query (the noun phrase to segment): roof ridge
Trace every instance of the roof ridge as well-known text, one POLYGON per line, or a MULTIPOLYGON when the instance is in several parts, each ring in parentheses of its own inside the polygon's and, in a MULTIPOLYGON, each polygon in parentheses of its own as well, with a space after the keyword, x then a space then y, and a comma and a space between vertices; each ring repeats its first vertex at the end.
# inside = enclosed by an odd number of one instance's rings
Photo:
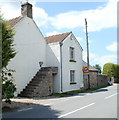
POLYGON ((67 36, 71 33, 73 32, 65 32, 67 33, 63 33, 50 36, 45 37, 46 41, 49 43, 60 42, 64 40, 64 38, 65 40, 67 36))
POLYGON ((18 17, 7 20, 6 22, 9 26, 14 27, 14 25, 16 25, 23 17, 22 16, 18 16, 18 17))
POLYGON ((20 16, 16 17, 5 21, 9 21, 20 18, 23 16, 20 16))
POLYGON ((61 35, 66 34, 70 34, 72 32, 67 32, 65 33, 61 33, 54 35, 47 36, 44 38, 48 37, 51 37, 61 35))

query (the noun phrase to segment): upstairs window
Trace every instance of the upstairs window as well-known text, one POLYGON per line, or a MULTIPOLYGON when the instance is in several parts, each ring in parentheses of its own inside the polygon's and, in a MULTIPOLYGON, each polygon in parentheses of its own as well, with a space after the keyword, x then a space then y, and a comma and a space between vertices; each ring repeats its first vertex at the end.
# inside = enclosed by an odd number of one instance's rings
POLYGON ((70 47, 70 60, 74 60, 74 48, 72 47, 70 47))

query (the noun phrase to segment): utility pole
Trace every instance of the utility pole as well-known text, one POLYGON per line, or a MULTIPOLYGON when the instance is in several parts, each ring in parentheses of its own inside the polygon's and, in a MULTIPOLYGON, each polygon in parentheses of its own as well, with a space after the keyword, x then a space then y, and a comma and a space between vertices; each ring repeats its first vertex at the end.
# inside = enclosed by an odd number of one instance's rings
MULTIPOLYGON (((85 17, 85 21, 86 33, 86 39, 87 51, 87 65, 89 69, 89 49, 88 38, 87 25, 87 21, 85 17)), ((88 73, 88 87, 90 90, 90 77, 88 73)))

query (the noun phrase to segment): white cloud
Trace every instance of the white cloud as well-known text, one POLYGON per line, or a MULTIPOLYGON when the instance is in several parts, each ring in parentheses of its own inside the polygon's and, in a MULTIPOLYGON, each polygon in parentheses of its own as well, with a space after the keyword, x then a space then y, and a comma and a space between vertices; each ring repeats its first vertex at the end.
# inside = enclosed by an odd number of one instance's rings
POLYGON ((94 10, 75 11, 71 11, 66 13, 62 13, 57 15, 53 18, 49 19, 51 20, 51 24, 57 28, 58 29, 67 28, 71 29, 72 28, 80 27, 84 27, 85 23, 85 18, 87 18, 88 24, 88 31, 99 31, 105 28, 116 27, 117 23, 116 24, 117 16, 117 2, 113 0, 109 0, 109 1, 106 6, 100 7, 94 10))
POLYGON ((33 9, 33 16, 35 21, 38 26, 46 25, 46 22, 47 24, 49 17, 48 19, 48 14, 46 13, 44 9, 40 8, 34 6, 33 9))
MULTIPOLYGON (((48 16, 48 15, 44 9, 40 8, 35 6, 36 2, 37 1, 31 1, 33 5, 33 15, 34 19, 36 22, 38 26, 48 25, 46 24, 49 23, 53 26, 58 29, 69 28, 67 29, 72 29, 78 27, 85 27, 85 23, 84 19, 87 18, 88 24, 88 31, 99 31, 103 29, 112 27, 116 27, 117 23, 116 21, 117 19, 117 3, 116 1, 118 0, 108 0, 110 1, 106 5, 93 10, 75 11, 71 11, 64 13, 59 14, 53 17, 48 16)), ((4 18, 9 19, 14 18, 21 15, 21 8, 17 6, 17 9, 14 4, 6 4, 1 7, 1 8, 3 15, 4 13, 4 18)), ((20 5, 20 0, 18 4, 20 5)))
POLYGON ((106 49, 110 51, 115 52, 117 51, 117 42, 113 42, 112 44, 106 47, 106 49))
POLYGON ((97 62, 103 67, 104 64, 107 63, 112 63, 117 64, 117 55, 115 54, 108 54, 110 55, 106 55, 99 57, 97 62))
POLYGON ((50 32, 46 33, 46 36, 50 36, 58 34, 60 34, 60 32, 54 31, 52 32, 50 32))
MULTIPOLYGON (((30 4, 32 1, 39 2, 107 2, 109 0, 56 0, 58 1, 54 0, 32 0, 31 2, 30 0, 30 4)), ((20 1, 26 2, 26 0, 6 0, 7 2, 11 2, 20 1)), ((0 2, 4 2, 4 0, 0 0, 0 2)))
MULTIPOLYGON (((111 54, 99 56, 93 53, 89 53, 90 59, 90 65, 92 65, 99 64, 102 68, 104 64, 107 63, 115 63, 116 65, 117 61, 117 54, 111 54)), ((87 55, 85 51, 83 54, 83 60, 86 61, 87 61, 87 55)))
MULTIPOLYGON (((21 9, 20 4, 21 6, 20 2, 21 1, 17 2, 14 2, 10 3, 4 2, 0 3, 2 13, 4 18, 8 20, 16 17, 21 16, 21 9), (16 5, 17 3, 17 7, 16 5)), ((35 6, 36 2, 34 1, 32 1, 33 9, 33 17, 35 21, 38 26, 46 25, 46 24, 48 21, 49 20, 48 15, 45 11, 44 9, 40 8, 35 6)), ((22 3, 24 2, 23 0, 22 3)))
MULTIPOLYGON (((92 53, 89 53, 90 60, 89 58, 90 63, 96 62, 98 59, 96 55, 97 54, 92 53)), ((86 61, 87 61, 87 52, 83 52, 83 60, 86 61)))
POLYGON ((17 8, 14 3, 13 5, 10 4, 6 4, 5 6, 4 2, 2 6, 2 4, 0 4, 1 8, 1 13, 2 13, 4 18, 8 20, 9 19, 10 19, 20 16, 21 14, 20 8, 17 8))
MULTIPOLYGON (((59 29, 68 28, 70 29, 78 27, 85 27, 84 19, 87 18, 88 24, 88 31, 99 31, 103 29, 112 27, 116 27, 117 23, 116 21, 117 19, 117 0, 109 0, 109 2, 105 6, 97 8, 98 9, 93 10, 75 11, 71 11, 66 13, 62 13, 57 15, 54 17, 52 17, 48 16, 48 15, 44 9, 35 6, 35 3, 37 2, 32 2, 33 6, 33 16, 38 26, 45 26, 49 21, 55 28, 59 29)), ((0 3, 2 13, 4 14, 4 18, 7 19, 15 18, 16 17, 21 15, 21 11, 20 4, 19 2, 17 6, 14 5, 14 3, 10 4, 4 4, 4 2, 2 3, 0 3)), ((111 62, 116 63, 117 58, 116 54, 112 54, 101 56, 97 56, 96 54, 92 53, 90 53, 90 61, 93 65, 93 63, 97 63, 102 65, 108 62, 111 62)), ((114 51, 116 50, 116 46, 115 48, 116 43, 113 43, 113 44, 106 47, 107 50, 114 51)), ((48 36, 51 35, 59 34, 59 32, 55 31, 45 34, 48 36)), ((79 42, 83 41, 82 40, 82 38, 78 37, 76 37, 79 42)), ((84 59, 86 62, 86 53, 84 53, 84 59)))
POLYGON ((83 38, 79 37, 76 37, 76 38, 79 43, 82 42, 83 38))

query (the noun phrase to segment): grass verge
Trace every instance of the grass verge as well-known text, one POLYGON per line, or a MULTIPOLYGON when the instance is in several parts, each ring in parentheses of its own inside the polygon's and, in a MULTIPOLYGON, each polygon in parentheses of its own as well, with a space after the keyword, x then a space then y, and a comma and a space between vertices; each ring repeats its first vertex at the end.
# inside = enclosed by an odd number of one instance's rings
POLYGON ((105 85, 107 86, 104 86, 96 88, 87 89, 77 90, 67 92, 61 93, 55 93, 50 96, 61 97, 67 97, 65 96, 75 95, 79 93, 83 93, 97 90, 103 88, 107 87, 109 85, 105 85))

